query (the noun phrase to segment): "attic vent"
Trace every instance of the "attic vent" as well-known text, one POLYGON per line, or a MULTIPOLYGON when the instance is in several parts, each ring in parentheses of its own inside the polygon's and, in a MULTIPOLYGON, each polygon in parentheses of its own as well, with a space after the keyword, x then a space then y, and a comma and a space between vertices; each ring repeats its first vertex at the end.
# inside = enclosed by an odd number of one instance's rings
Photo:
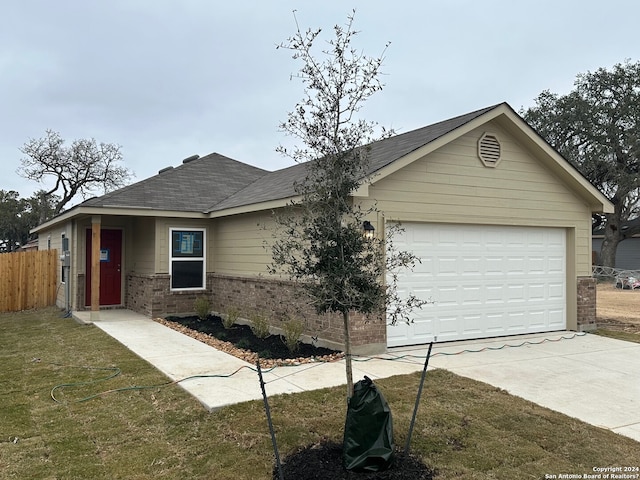
POLYGON ((201 157, 197 154, 196 154, 194 155, 193 155, 184 159, 182 163, 185 164, 198 159, 201 157))
POLYGON ((501 146, 497 136, 491 133, 484 133, 478 141, 478 156, 486 167, 496 167, 501 158, 501 146))
POLYGON ((173 169, 175 167, 171 166, 167 166, 169 167, 166 167, 158 171, 158 174, 161 174, 168 171, 173 169))

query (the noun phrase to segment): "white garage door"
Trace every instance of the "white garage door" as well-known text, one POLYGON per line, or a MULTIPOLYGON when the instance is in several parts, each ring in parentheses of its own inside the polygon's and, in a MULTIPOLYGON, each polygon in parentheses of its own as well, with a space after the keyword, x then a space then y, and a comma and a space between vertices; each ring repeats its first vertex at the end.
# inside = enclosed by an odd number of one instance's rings
POLYGON ((430 299, 434 302, 412 313, 413 323, 408 325, 403 323, 387 327, 388 345, 395 346, 500 336, 566 329, 566 242, 564 229, 556 228, 411 223, 402 223, 404 232, 396 236, 394 244, 397 250, 411 251, 422 260, 412 272, 401 273, 398 290, 402 297, 410 292, 423 299, 430 299))

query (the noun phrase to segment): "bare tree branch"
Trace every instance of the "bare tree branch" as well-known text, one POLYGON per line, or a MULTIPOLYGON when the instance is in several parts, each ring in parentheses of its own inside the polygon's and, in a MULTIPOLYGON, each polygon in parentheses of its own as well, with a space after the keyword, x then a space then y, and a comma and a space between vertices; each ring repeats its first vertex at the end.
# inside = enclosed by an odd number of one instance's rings
POLYGON ((98 189, 105 193, 125 185, 134 174, 125 167, 118 165, 122 160, 121 146, 113 144, 97 143, 95 139, 84 139, 74 140, 70 146, 66 147, 59 133, 48 129, 44 137, 37 139, 29 139, 20 150, 24 154, 18 173, 25 178, 42 183, 53 177, 54 187, 45 192, 48 196, 55 194, 60 195, 55 207, 55 214, 62 212, 65 206, 79 195, 84 199, 98 189))

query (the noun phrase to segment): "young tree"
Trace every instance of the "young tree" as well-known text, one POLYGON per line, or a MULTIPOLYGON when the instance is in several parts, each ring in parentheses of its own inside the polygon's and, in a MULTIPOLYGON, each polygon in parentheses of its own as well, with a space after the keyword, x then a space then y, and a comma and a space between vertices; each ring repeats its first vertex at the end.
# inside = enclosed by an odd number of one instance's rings
MULTIPOLYGON (((306 177, 294 186, 299 199, 292 202, 286 213, 275 218, 279 227, 272 248, 273 256, 272 273, 283 273, 298 283, 318 314, 333 312, 341 314, 343 319, 348 399, 353 395, 350 330, 352 312, 368 315, 384 315, 387 307, 392 321, 405 320, 411 308, 421 306, 424 302, 413 296, 400 299, 395 289, 395 276, 391 276, 389 283, 385 282, 385 273, 400 267, 411 267, 417 259, 407 252, 394 252, 390 239, 366 238, 363 234, 363 222, 368 218, 376 218, 376 207, 362 208, 351 196, 365 181, 369 173, 368 146, 375 138, 376 124, 357 117, 362 104, 383 87, 379 79, 383 56, 371 58, 359 53, 351 44, 357 33, 353 28, 354 11, 345 26, 334 26, 334 37, 317 57, 314 49, 320 30, 301 31, 296 20, 297 32, 279 47, 290 50, 293 58, 303 63, 297 76, 305 86, 303 98, 280 126, 281 130, 301 141, 302 145, 291 150, 281 146, 277 150, 299 162, 304 162, 306 177)), ((382 129, 382 136, 390 134, 382 129)))
POLYGON ((596 71, 578 75, 574 84, 575 89, 566 95, 558 95, 545 90, 537 97, 535 106, 521 112, 525 120, 610 199, 615 209, 613 213, 604 214, 604 236, 599 259, 604 266, 614 267, 617 247, 620 242, 640 232, 640 226, 626 229, 621 228, 622 224, 638 215, 638 201, 640 197, 640 62, 633 63, 616 64, 611 70, 601 68, 596 71))
POLYGON ((99 188, 106 192, 124 186, 132 174, 127 168, 118 165, 122 160, 120 146, 113 144, 97 143, 95 139, 84 139, 74 140, 70 146, 66 147, 60 134, 51 130, 47 130, 44 138, 34 139, 29 139, 20 150, 26 156, 21 159, 21 166, 17 172, 25 178, 41 182, 48 177, 52 177, 55 184, 45 195, 60 194, 55 206, 54 214, 59 214, 70 201, 80 194, 84 199, 95 189, 99 188))

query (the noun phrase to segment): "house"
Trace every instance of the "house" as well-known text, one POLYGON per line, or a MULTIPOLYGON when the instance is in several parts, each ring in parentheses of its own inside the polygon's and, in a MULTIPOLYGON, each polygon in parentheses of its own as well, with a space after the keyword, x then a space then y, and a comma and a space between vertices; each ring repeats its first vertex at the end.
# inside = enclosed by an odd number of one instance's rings
MULTIPOLYGON (((626 238, 618 244, 616 252, 615 267, 622 270, 640 270, 640 234, 634 234, 626 238)), ((593 258, 595 264, 599 264, 599 256, 604 236, 604 228, 600 226, 593 230, 592 242, 593 248, 593 258)), ((636 228, 640 223, 640 218, 635 218, 622 225, 621 229, 623 232, 632 228, 636 228)))
MULTIPOLYGON (((593 212, 611 212, 612 204, 549 145, 505 102, 376 142, 370 148, 371 174, 353 197, 365 206, 375 202, 382 213, 369 220, 377 235, 384 235, 386 222, 401 222, 405 233, 395 239, 396 247, 412 251, 422 259, 414 271, 401 276, 399 288, 434 301, 415 313, 413 323, 391 326, 383 319, 354 319, 351 335, 354 352, 376 352, 392 346, 562 330, 583 330, 595 326, 595 281, 591 275, 591 217, 593 212)), ((214 153, 203 157, 189 157, 179 167, 162 169, 156 176, 80 204, 36 228, 43 249, 49 237, 52 248, 61 248, 64 239, 68 239, 71 263, 68 286, 73 310, 90 309, 96 318, 100 308, 123 307, 154 317, 193 311, 196 297, 207 295, 215 312, 237 307, 247 319, 253 312, 275 312, 284 305, 295 305, 289 283, 266 272, 272 256, 265 247, 274 211, 286 205, 294 194, 293 183, 304 175, 305 164, 269 172, 214 153)), ((302 311, 308 334, 319 338, 324 346, 342 345, 341 319, 302 311)))
POLYGON ((26 243, 20 246, 19 251, 33 251, 38 250, 38 239, 32 239, 34 240, 30 240, 26 243))

